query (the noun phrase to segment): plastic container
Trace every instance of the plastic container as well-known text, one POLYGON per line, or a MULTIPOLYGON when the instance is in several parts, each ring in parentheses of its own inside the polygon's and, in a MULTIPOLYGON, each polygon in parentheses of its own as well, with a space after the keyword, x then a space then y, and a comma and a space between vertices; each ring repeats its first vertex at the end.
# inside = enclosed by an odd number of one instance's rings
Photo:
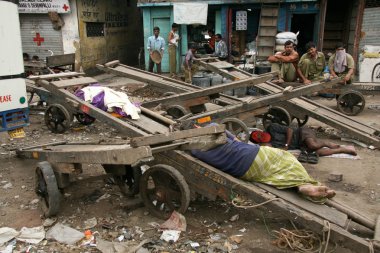
POLYGON ((234 94, 234 96, 241 97, 242 97, 246 96, 247 92, 247 87, 240 87, 242 88, 238 88, 233 90, 234 94))
POLYGON ((219 85, 223 83, 223 77, 221 75, 215 74, 211 76, 211 86, 219 85))
POLYGON ((200 75, 196 74, 198 75, 194 75, 192 79, 192 84, 193 84, 200 87, 205 88, 210 87, 211 85, 211 79, 209 75, 207 74, 200 75))
MULTIPOLYGON (((226 95, 232 96, 234 95, 234 91, 233 89, 231 90, 227 90, 222 93, 226 95)), ((231 83, 232 81, 232 80, 225 78, 223 78, 223 82, 224 84, 227 83, 231 83)))

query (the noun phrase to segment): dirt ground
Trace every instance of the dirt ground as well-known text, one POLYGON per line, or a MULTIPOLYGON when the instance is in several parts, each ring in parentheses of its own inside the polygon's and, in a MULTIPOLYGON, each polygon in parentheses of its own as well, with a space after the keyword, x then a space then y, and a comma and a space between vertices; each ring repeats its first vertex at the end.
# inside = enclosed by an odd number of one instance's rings
MULTIPOLYGON (((230 203, 219 201, 211 201, 201 198, 191 202, 190 207, 185 216, 188 226, 186 232, 182 233, 179 240, 173 244, 158 240, 161 234, 154 226, 155 222, 160 224, 164 221, 153 217, 144 206, 143 208, 138 198, 131 199, 123 196, 116 185, 104 178, 92 180, 88 179, 105 173, 98 166, 90 165, 84 167, 84 172, 72 179, 72 185, 65 190, 61 210, 56 220, 80 231, 85 232, 85 220, 95 217, 98 224, 90 230, 98 231, 102 238, 108 241, 117 241, 118 237, 128 231, 131 238, 123 240, 134 245, 145 239, 151 239, 149 250, 141 252, 225 252, 229 249, 233 252, 288 252, 273 245, 275 231, 281 228, 294 229, 290 223, 279 214, 266 209, 245 210, 233 207, 230 203), (242 241, 226 238, 239 234, 242 241), (198 248, 192 248, 191 241, 201 244, 198 248), (103 195, 104 199, 99 200, 103 195)), ((122 139, 111 127, 97 121, 92 125, 85 127, 75 126, 65 134, 51 134, 43 122, 43 113, 32 111, 29 126, 25 128, 27 138, 11 140, 6 133, 0 133, 0 227, 10 227, 18 230, 24 227, 32 227, 41 226, 45 220, 42 216, 37 197, 34 191, 36 160, 25 160, 16 157, 12 149, 32 145, 63 140, 71 142, 82 142, 102 140, 109 141, 122 139)), ((378 169, 380 162, 380 150, 372 150, 355 145, 361 160, 329 158, 321 158, 317 165, 305 164, 306 169, 314 177, 337 191, 336 200, 354 208, 360 213, 374 220, 380 212, 380 173, 378 169), (334 183, 327 180, 330 172, 338 172, 343 174, 343 181, 334 183)), ((45 240, 31 249, 35 252, 98 252, 97 248, 82 248, 45 240)), ((380 105, 380 97, 366 96, 367 107, 356 119, 380 129, 380 110, 367 109, 369 105, 380 105)), ((136 88, 139 84, 126 79, 103 75, 98 78, 106 84, 134 94, 137 100, 142 100, 141 95, 136 88)), ((321 137, 326 139, 331 128, 318 121, 310 120, 307 125, 314 127, 320 126, 325 130, 321 137)), ((326 105, 335 108, 335 101, 319 98, 313 98, 326 105)), ((17 242, 15 252, 25 252, 29 245, 17 242)), ((344 248, 338 247, 335 252, 355 252, 344 248)), ((339 144, 353 144, 334 139, 339 144)), ((374 235, 362 233, 362 235, 370 237, 374 235)), ((157 96, 153 91, 149 96, 157 96)))

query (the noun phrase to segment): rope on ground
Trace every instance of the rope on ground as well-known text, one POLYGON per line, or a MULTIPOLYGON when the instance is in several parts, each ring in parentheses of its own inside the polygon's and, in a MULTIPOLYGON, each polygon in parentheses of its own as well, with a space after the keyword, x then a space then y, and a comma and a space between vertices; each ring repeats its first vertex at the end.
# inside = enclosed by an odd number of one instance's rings
POLYGON ((369 249, 369 253, 374 253, 375 251, 374 250, 374 246, 372 240, 369 240, 369 244, 368 245, 369 249))
POLYGON ((331 230, 331 226, 329 222, 330 221, 324 220, 323 235, 322 247, 320 248, 322 248, 324 244, 324 248, 325 246, 323 253, 326 253, 329 245, 330 235, 331 230), (327 236, 326 234, 327 232, 327 236), (326 235, 326 239, 325 237, 326 235))
POLYGON ((247 201, 242 201, 242 199, 238 197, 236 197, 232 199, 231 203, 234 207, 247 209, 248 208, 256 208, 264 205, 274 201, 280 200, 280 198, 275 197, 277 198, 270 199, 261 203, 253 205, 249 202, 247 201), (239 203, 244 203, 244 205, 240 205, 239 203))
POLYGON ((278 247, 284 249, 289 247, 291 249, 299 252, 303 252, 316 253, 320 251, 320 247, 321 243, 320 238, 316 234, 311 231, 305 230, 293 230, 291 231, 281 227, 280 231, 274 231, 277 235, 277 239, 273 242, 278 247))

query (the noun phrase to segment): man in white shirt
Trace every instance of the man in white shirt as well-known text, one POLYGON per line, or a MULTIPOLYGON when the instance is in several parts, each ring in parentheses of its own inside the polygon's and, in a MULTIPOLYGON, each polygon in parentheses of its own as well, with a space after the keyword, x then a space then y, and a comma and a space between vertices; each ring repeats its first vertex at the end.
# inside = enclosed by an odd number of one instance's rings
POLYGON ((150 57, 149 58, 149 71, 152 72, 153 72, 154 64, 156 64, 157 71, 160 75, 161 71, 161 62, 157 63, 153 62, 152 57, 153 51, 158 51, 161 55, 161 59, 163 56, 163 55, 165 47, 165 41, 160 35, 159 37, 160 29, 159 27, 154 27, 153 29, 154 35, 149 37, 148 40, 147 48, 149 52, 150 57))

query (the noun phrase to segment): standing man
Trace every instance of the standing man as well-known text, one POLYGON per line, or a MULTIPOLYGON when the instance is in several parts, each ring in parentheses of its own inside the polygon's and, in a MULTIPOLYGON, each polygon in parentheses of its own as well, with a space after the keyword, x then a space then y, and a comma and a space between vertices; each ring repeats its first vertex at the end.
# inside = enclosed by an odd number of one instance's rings
MULTIPOLYGON (((160 29, 159 27, 154 27, 153 30, 154 35, 149 37, 148 40, 147 48, 149 52, 149 71, 152 72, 153 72, 154 64, 155 64, 152 59, 152 55, 155 50, 159 52, 161 55, 161 59, 163 56, 163 55, 165 47, 165 41, 160 35, 159 37, 160 29)), ((157 73, 161 74, 161 62, 157 63, 156 62, 157 73)))
POLYGON ((204 45, 205 49, 207 54, 211 54, 214 53, 215 49, 215 36, 216 38, 214 31, 211 29, 209 29, 208 32, 209 37, 210 37, 207 44, 204 45))
POLYGON ((182 68, 184 72, 185 78, 185 82, 190 83, 192 82, 192 76, 197 70, 198 69, 196 65, 193 63, 195 55, 194 57, 194 55, 196 51, 196 48, 194 44, 193 43, 190 47, 190 48, 186 54, 183 64, 182 68))
POLYGON ((326 62, 325 57, 323 53, 317 51, 316 46, 313 42, 308 42, 305 47, 306 52, 301 58, 298 64, 297 72, 299 76, 304 84, 309 84, 315 81, 323 80, 322 72, 323 72, 325 65, 326 67, 326 62))
POLYGON ((226 43, 222 40, 222 35, 220 34, 216 34, 215 37, 216 44, 215 45, 215 51, 213 55, 214 56, 218 57, 221 60, 226 60, 228 55, 226 43))
POLYGON ((174 77, 176 74, 176 68, 177 64, 176 59, 176 53, 178 45, 179 38, 178 31, 178 25, 175 23, 172 24, 172 29, 169 33, 168 37, 168 41, 169 63, 170 77, 174 77))
POLYGON ((343 78, 341 82, 340 83, 344 84, 348 84, 352 83, 352 81, 354 70, 355 65, 353 57, 350 54, 346 53, 343 43, 339 42, 335 47, 335 52, 329 59, 328 66, 329 64, 329 70, 332 78, 333 77, 341 77, 343 78))
POLYGON ((297 76, 297 62, 299 58, 299 57, 298 53, 294 50, 294 42, 290 40, 289 40, 285 42, 284 47, 284 51, 280 52, 278 52, 274 55, 268 57, 268 61, 272 63, 271 71, 278 71, 280 72, 279 79, 275 82, 279 83, 288 82, 293 82, 296 80, 297 76))

